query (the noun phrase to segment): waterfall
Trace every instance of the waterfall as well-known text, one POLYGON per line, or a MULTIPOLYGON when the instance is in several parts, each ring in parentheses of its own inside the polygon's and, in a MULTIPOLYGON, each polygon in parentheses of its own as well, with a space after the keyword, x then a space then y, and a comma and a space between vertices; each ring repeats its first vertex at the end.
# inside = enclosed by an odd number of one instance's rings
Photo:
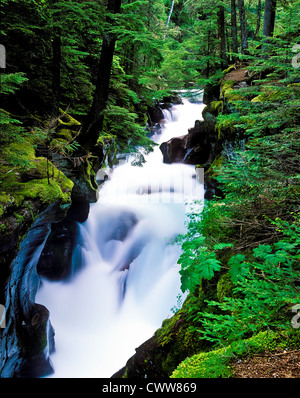
POLYGON ((134 353, 137 347, 151 337, 165 319, 172 316, 172 307, 176 306, 178 297, 181 293, 178 260, 181 251, 180 246, 172 243, 177 234, 186 233, 187 207, 195 200, 202 200, 204 196, 203 184, 198 179, 194 166, 181 164, 164 164, 159 145, 171 137, 183 135, 201 116, 203 105, 190 103, 186 99, 183 104, 174 106, 167 119, 161 133, 154 135, 153 140, 158 144, 151 153, 140 152, 146 162, 139 166, 133 166, 136 155, 124 157, 117 167, 98 171, 104 177, 98 192, 98 202, 91 205, 89 217, 85 223, 79 225, 79 234, 77 247, 74 251, 74 262, 82 264, 71 280, 59 282, 53 282, 43 279, 35 300, 49 308, 51 323, 55 330, 55 352, 51 357, 54 373, 51 377, 109 377, 121 368, 134 353))

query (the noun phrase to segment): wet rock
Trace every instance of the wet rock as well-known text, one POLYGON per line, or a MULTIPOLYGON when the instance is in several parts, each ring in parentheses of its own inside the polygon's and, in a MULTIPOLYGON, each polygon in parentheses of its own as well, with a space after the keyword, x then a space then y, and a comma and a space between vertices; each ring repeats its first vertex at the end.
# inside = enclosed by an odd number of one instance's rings
POLYGON ((75 221, 67 227, 65 222, 61 221, 52 225, 50 233, 37 264, 37 271, 39 275, 51 280, 61 280, 66 278, 70 275, 72 268, 72 254, 77 234, 76 233, 77 230, 75 221), (73 228, 69 227, 73 224, 73 228))
POLYGON ((49 320, 49 311, 43 306, 35 303, 35 296, 38 289, 40 281, 36 267, 48 237, 51 230, 51 224, 59 213, 56 208, 57 204, 50 206, 41 214, 30 229, 26 237, 23 241, 17 256, 11 265, 11 274, 6 289, 6 327, 1 337, 0 346, 0 377, 40 377, 50 373, 52 370, 49 360, 49 355, 53 349, 53 344, 49 344, 48 336, 53 336, 54 331, 49 320))
MULTIPOLYGON (((125 367, 121 369, 112 376, 112 378, 120 378, 126 375, 126 378, 148 378, 146 377, 155 378, 167 378, 169 375, 162 369, 161 358, 164 352, 164 348, 159 345, 155 336, 154 336, 148 340, 136 349, 135 355, 130 358, 127 362, 125 367)), ((167 356, 167 350, 165 354, 167 356)))
POLYGON ((163 159, 164 163, 174 163, 197 164, 201 164, 206 163, 210 156, 210 146, 208 141, 206 132, 204 128, 204 122, 196 120, 194 127, 190 129, 186 135, 178 137, 173 138, 168 141, 161 144, 160 149, 163 154, 163 159))
POLYGON ((155 125, 155 124, 160 122, 163 118, 164 120, 164 115, 162 110, 160 106, 157 104, 153 107, 148 109, 148 114, 150 125, 155 125))

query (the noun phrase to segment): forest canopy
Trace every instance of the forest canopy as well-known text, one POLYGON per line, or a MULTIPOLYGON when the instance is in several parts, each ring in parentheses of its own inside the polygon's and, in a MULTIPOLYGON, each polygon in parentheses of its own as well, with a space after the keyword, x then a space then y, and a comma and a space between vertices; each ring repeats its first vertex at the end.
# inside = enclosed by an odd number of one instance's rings
MULTIPOLYGON (((96 122, 91 116, 100 113, 107 107, 119 107, 125 112, 136 114, 136 120, 144 129, 147 106, 169 94, 171 90, 186 88, 202 87, 230 64, 259 56, 257 51, 263 37, 273 37, 277 42, 272 40, 264 41, 264 51, 273 51, 274 46, 284 50, 284 57, 290 62, 293 56, 293 45, 297 44, 299 4, 296 0, 276 4, 276 0, 256 1, 224 1, 213 0, 207 3, 201 0, 110 1, 2 0, 1 5, 1 42, 6 50, 6 68, 2 70, 2 95, 5 111, 18 116, 18 120, 27 126, 38 125, 43 129, 52 119, 59 118, 61 108, 83 123, 84 133, 96 122), (102 82, 97 84, 97 75, 102 76, 102 82), (107 37, 111 41, 106 49, 107 37)), ((129 137, 123 135, 124 127, 119 119, 118 140, 121 147, 126 147, 129 137)), ((139 127, 131 131, 138 144, 141 139, 139 127)), ((95 134, 99 136, 104 121, 100 121, 95 134)), ((109 134, 110 125, 107 121, 104 132, 109 134)), ((8 113, 2 117, 7 121, 8 113)), ((12 123, 16 124, 16 118, 12 118, 12 123)))

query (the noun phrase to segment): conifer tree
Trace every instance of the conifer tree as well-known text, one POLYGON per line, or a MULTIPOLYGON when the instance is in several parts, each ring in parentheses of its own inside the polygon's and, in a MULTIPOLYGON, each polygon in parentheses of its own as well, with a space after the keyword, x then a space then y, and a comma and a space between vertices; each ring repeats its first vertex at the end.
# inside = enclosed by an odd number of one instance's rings
MULTIPOLYGON (((84 123, 81 133, 78 139, 81 145, 87 150, 91 150, 96 144, 103 125, 103 112, 106 108, 106 104, 108 99, 110 78, 114 53, 116 40, 116 35, 107 29, 104 35, 102 45, 101 53, 98 66, 97 79, 95 91, 92 105, 84 123)), ((116 14, 120 13, 121 5, 121 0, 108 0, 106 24, 109 25, 115 23, 109 13, 116 14)))
POLYGON ((276 4, 276 0, 266 0, 265 3, 264 16, 263 31, 263 35, 269 37, 273 36, 274 28, 275 24, 276 4))
POLYGON ((239 15, 240 19, 241 39, 241 53, 244 54, 246 53, 248 48, 247 29, 246 24, 248 23, 246 22, 245 9, 244 0, 238 0, 239 15))
POLYGON ((225 26, 225 13, 224 8, 223 1, 221 1, 218 8, 218 26, 219 46, 219 54, 221 61, 221 69, 225 69, 227 65, 226 45, 225 26))
POLYGON ((235 0, 231 0, 231 25, 232 43, 232 49, 233 53, 238 53, 238 46, 237 29, 237 25, 236 6, 236 2, 235 0))

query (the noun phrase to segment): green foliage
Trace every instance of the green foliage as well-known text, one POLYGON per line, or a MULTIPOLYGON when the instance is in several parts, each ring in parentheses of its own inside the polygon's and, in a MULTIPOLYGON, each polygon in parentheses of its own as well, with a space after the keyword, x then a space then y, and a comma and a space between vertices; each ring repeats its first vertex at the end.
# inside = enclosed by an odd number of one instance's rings
POLYGON ((108 131, 113 136, 117 137, 118 141, 118 146, 120 151, 131 151, 135 150, 136 146, 139 145, 147 147, 150 149, 152 148, 152 141, 145 136, 145 130, 140 124, 136 123, 137 115, 124 108, 116 106, 110 106, 105 112, 105 125, 104 129, 108 131))
POLYGON ((233 297, 225 297, 222 302, 211 301, 207 302, 215 311, 198 313, 198 320, 201 325, 198 330, 206 340, 224 344, 238 339, 265 329, 290 328, 291 317, 290 312, 293 305, 300 303, 299 295, 300 267, 300 252, 299 248, 300 238, 300 222, 299 215, 292 224, 278 220, 272 223, 286 236, 272 245, 259 245, 248 259, 242 254, 231 257, 228 263, 230 277, 235 286, 233 290, 233 297))
POLYGON ((26 78, 24 73, 20 72, 18 73, 2 74, 1 77, 1 94, 14 94, 16 90, 20 89, 21 84, 29 80, 26 78))
MULTIPOLYGON (((23 127, 21 122, 18 117, 13 116, 11 113, 3 109, 0 109, 1 130, 0 131, 0 143, 1 147, 0 154, 2 149, 3 151, 5 145, 11 143, 11 142, 20 143, 24 142, 24 138, 29 135, 23 127)), ((21 88, 22 84, 28 80, 23 73, 12 73, 10 74, 1 74, 1 95, 6 96, 13 94, 21 88)), ((18 161, 18 156, 14 158, 18 161)), ((14 157, 12 153, 12 158, 14 157)))
MULTIPOLYGON (((262 331, 291 331, 291 307, 299 302, 300 265, 298 200, 299 194, 299 167, 298 163, 299 143, 299 102, 298 71, 291 64, 293 43, 299 41, 299 29, 292 23, 290 27, 287 22, 287 13, 292 20, 292 13, 285 11, 277 28, 282 34, 264 41, 263 48, 259 42, 250 42, 247 68, 249 72, 249 86, 237 89, 234 81, 221 82, 221 104, 214 110, 218 113, 216 130, 220 141, 233 140, 238 136, 244 138, 242 145, 234 145, 230 152, 223 151, 222 162, 216 162, 209 171, 218 182, 224 196, 205 203, 203 214, 199 215, 195 212, 191 216, 186 236, 182 237, 181 276, 183 289, 190 290, 195 296, 200 295, 198 287, 206 293, 206 306, 190 299, 187 305, 188 320, 191 331, 199 333, 199 338, 208 346, 212 344, 226 346, 225 350, 197 354, 193 359, 184 361, 172 377, 230 377, 229 364, 233 357, 230 353, 232 345, 243 344, 249 336, 258 337, 262 331)), ((223 77, 216 75, 202 80, 212 86, 223 77)), ((299 4, 297 0, 293 5, 295 12, 299 4)))
POLYGON ((182 245, 183 253, 180 257, 178 263, 181 264, 181 268, 180 272, 181 276, 181 287, 184 293, 186 290, 193 291, 200 283, 202 278, 209 280, 213 277, 215 272, 220 270, 221 266, 220 262, 218 261, 214 252, 210 252, 204 245, 203 246, 205 238, 201 237, 197 237, 190 241, 185 241, 182 245))
POLYGON ((279 349, 288 350, 292 348, 299 348, 299 331, 295 330, 278 333, 270 331, 260 332, 256 335, 243 341, 237 341, 225 347, 206 352, 202 352, 184 360, 180 364, 172 373, 171 378, 223 378, 234 377, 234 370, 231 362, 247 357, 264 353, 266 351, 271 353, 279 349))

